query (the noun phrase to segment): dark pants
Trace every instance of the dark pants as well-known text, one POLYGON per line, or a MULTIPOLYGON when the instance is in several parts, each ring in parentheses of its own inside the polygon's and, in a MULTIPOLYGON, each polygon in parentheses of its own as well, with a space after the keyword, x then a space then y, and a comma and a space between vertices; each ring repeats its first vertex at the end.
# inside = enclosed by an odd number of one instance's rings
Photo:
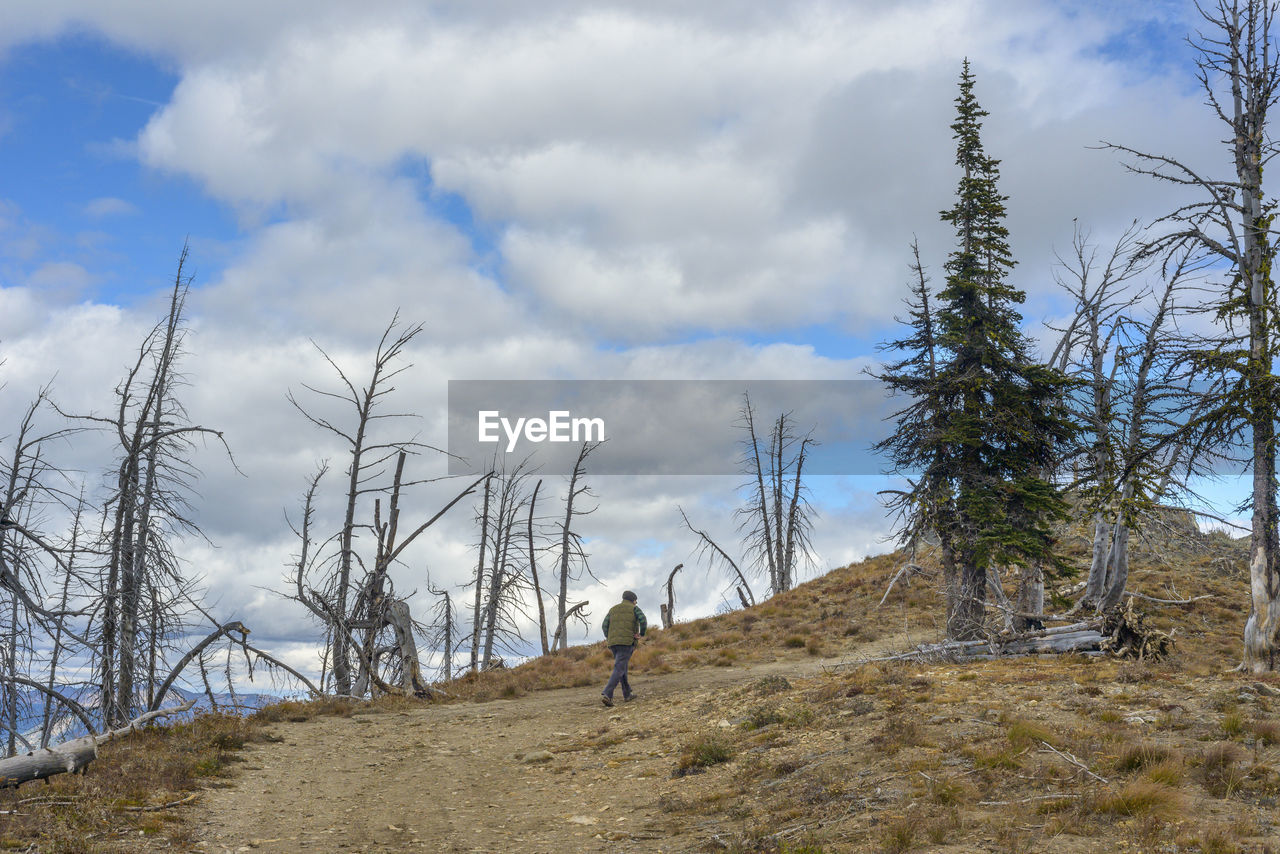
POLYGON ((634 645, 614 645, 610 647, 614 655, 614 667, 610 678, 603 691, 604 696, 612 699, 616 686, 621 685, 624 698, 630 696, 632 692, 627 677, 628 663, 635 649, 634 645))

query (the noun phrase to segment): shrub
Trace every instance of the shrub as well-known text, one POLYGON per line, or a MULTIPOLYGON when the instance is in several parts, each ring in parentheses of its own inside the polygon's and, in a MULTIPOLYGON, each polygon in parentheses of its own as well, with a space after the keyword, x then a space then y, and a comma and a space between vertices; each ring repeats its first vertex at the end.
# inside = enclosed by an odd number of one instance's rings
POLYGON ((756 681, 753 686, 753 692, 758 696, 766 696, 790 690, 792 686, 788 680, 783 676, 779 674, 774 674, 762 678, 756 681))
POLYGON ((1119 816, 1141 817, 1150 815, 1169 816, 1175 813, 1182 805, 1182 798, 1179 792, 1169 787, 1148 781, 1136 781, 1128 784, 1118 791, 1105 793, 1098 796, 1091 805, 1093 812, 1119 816))
POLYGON ((1055 746, 1060 745, 1060 739, 1051 731, 1042 725, 1037 723, 1020 719, 1014 719, 1009 724, 1008 737, 1012 746, 1019 749, 1038 744, 1042 742, 1055 746))
POLYGON ((881 835, 882 850, 888 854, 901 854, 910 850, 914 844, 919 823, 915 817, 908 816, 895 819, 886 824, 881 835))
POLYGON ((743 727, 749 730, 757 730, 775 724, 781 723, 787 719, 779 707, 775 705, 760 705, 749 710, 743 723, 743 727))
POLYGON ((1280 743, 1280 723, 1268 720, 1256 720, 1249 723, 1246 728, 1258 742, 1264 745, 1272 745, 1280 743))
POLYGON ((1116 759, 1116 768, 1120 771, 1134 771, 1171 760, 1174 753, 1164 746, 1147 742, 1139 742, 1125 745, 1116 759))
POLYGON ((676 767, 677 777, 689 773, 694 769, 701 769, 726 762, 732 759, 733 755, 732 747, 724 737, 717 733, 695 737, 684 745, 676 767))
POLYGON ((1196 775, 1206 790, 1217 797, 1228 797, 1242 784, 1246 776, 1246 771, 1241 765, 1243 754, 1238 746, 1230 742, 1219 742, 1205 748, 1198 758, 1196 775))

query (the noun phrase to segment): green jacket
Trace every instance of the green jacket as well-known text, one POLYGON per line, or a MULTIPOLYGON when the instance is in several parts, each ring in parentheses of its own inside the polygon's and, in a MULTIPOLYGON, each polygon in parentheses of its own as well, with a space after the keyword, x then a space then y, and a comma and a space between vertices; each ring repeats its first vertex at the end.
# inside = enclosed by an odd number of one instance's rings
POLYGON ((647 623, 645 616, 639 607, 625 600, 610 609, 603 622, 602 628, 609 646, 620 645, 635 645, 635 635, 646 635, 647 623))

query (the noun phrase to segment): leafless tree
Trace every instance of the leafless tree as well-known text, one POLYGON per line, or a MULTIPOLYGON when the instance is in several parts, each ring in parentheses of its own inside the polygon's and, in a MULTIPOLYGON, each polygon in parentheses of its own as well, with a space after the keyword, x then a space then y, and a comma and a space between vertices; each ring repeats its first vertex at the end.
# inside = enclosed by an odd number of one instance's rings
POLYGON ((683 563, 676 565, 669 575, 665 585, 667 597, 667 601, 661 604, 660 611, 661 620, 663 628, 671 628, 674 624, 675 619, 674 612, 675 599, 674 588, 674 580, 677 573, 683 568, 683 563))
POLYGON ((490 509, 494 472, 490 471, 485 477, 482 507, 478 519, 480 529, 479 556, 474 577, 474 586, 472 631, 470 647, 470 669, 475 672, 479 667, 480 641, 482 626, 481 612, 486 564, 486 552, 490 535, 490 509))
POLYGON ((402 327, 396 315, 384 331, 376 348, 369 380, 359 388, 348 375, 318 344, 315 348, 336 373, 341 390, 336 392, 305 386, 321 402, 337 402, 349 421, 304 408, 292 393, 288 399, 308 421, 340 439, 348 454, 341 526, 319 541, 314 534, 316 505, 328 463, 322 463, 308 482, 300 525, 294 527, 301 549, 290 571, 288 596, 304 605, 325 629, 333 689, 339 695, 365 695, 373 690, 424 695, 429 691, 421 672, 416 636, 420 626, 412 619, 408 597, 396 592, 390 570, 401 560, 406 550, 450 509, 477 488, 485 478, 479 478, 455 494, 436 513, 405 535, 400 529, 405 490, 431 481, 405 479, 406 461, 422 450, 438 450, 410 438, 398 440, 383 437, 385 423, 408 418, 409 414, 385 411, 386 399, 396 390, 392 381, 410 366, 401 362, 405 349, 422 330, 421 324, 402 327), (358 547, 361 534, 370 538, 368 551, 358 547), (371 521, 362 521, 361 513, 370 513, 371 521))
POLYGON ((179 369, 186 333, 185 303, 191 280, 185 269, 189 253, 185 245, 179 258, 166 316, 145 337, 127 374, 115 389, 116 404, 113 416, 71 415, 72 420, 103 429, 117 441, 117 463, 109 475, 111 492, 104 506, 103 543, 105 562, 99 584, 100 595, 94 654, 97 658, 100 706, 104 721, 115 726, 131 719, 140 705, 138 692, 152 693, 160 661, 160 639, 180 632, 185 616, 186 590, 189 586, 169 541, 179 535, 203 536, 194 521, 188 498, 200 473, 192 462, 196 438, 215 438, 231 457, 220 430, 190 423, 178 395, 186 380, 179 369))
POLYGON ((441 599, 433 610, 431 623, 433 631, 427 642, 433 647, 440 650, 441 658, 441 678, 445 681, 452 679, 454 674, 454 651, 457 643, 456 624, 456 615, 448 587, 438 588, 428 584, 428 591, 441 599))
MULTIPOLYGON (((533 553, 522 550, 519 523, 532 499, 526 487, 530 475, 526 458, 509 471, 503 468, 484 478, 486 491, 480 522, 482 538, 481 553, 489 559, 478 564, 473 609, 476 618, 472 628, 472 669, 488 669, 495 661, 495 644, 513 651, 520 640, 518 630, 523 594, 533 591, 530 580, 526 577, 524 559, 533 553)), ((532 544, 532 518, 528 517, 524 533, 527 544, 532 544)))
POLYGON ((770 427, 766 447, 762 450, 762 437, 757 432, 754 412, 749 396, 744 393, 744 404, 740 412, 741 426, 746 433, 742 463, 749 480, 745 485, 749 497, 736 513, 740 520, 739 530, 745 535, 746 549, 755 564, 767 569, 771 595, 788 590, 794 585, 797 566, 802 563, 811 563, 813 558, 810 537, 814 512, 805 495, 807 489, 803 482, 803 470, 809 447, 815 443, 810 434, 799 435, 789 413, 781 413, 770 427))
POLYGON ((360 660, 362 664, 356 684, 356 693, 362 695, 376 676, 376 667, 381 656, 390 651, 393 671, 398 678, 401 691, 407 694, 425 695, 429 692, 422 676, 415 637, 416 624, 412 619, 407 597, 396 596, 390 576, 390 568, 411 544, 456 505, 476 489, 484 478, 479 478, 460 491, 430 518, 399 540, 400 505, 406 452, 401 451, 398 458, 389 503, 388 518, 383 521, 380 501, 375 501, 374 520, 377 548, 372 570, 363 581, 354 603, 352 627, 364 631, 360 660), (392 632, 389 646, 384 646, 378 638, 386 629, 392 632))
POLYGON ((336 534, 336 554, 325 553, 323 578, 316 592, 326 603, 311 610, 323 613, 320 619, 328 625, 331 663, 335 689, 339 695, 350 695, 354 686, 350 642, 352 601, 358 581, 352 575, 359 569, 355 542, 362 527, 357 518, 363 498, 386 491, 388 468, 402 451, 425 447, 412 440, 384 440, 373 429, 388 421, 406 418, 406 413, 384 411, 385 400, 396 391, 392 381, 410 366, 400 361, 405 349, 422 330, 420 323, 402 327, 397 314, 387 326, 378 342, 368 380, 360 388, 325 350, 313 341, 315 348, 336 374, 340 390, 335 392, 302 384, 321 403, 334 403, 353 416, 351 422, 328 417, 304 406, 291 391, 288 400, 309 422, 341 441, 348 459, 342 523, 336 534))
MULTIPOLYGON (((552 647, 563 651, 567 646, 567 625, 572 607, 568 602, 570 582, 580 576, 575 571, 575 566, 589 573, 587 556, 582 547, 580 534, 575 530, 577 518, 594 512, 595 508, 583 509, 580 500, 594 495, 585 481, 587 459, 592 452, 600 446, 602 442, 583 442, 569 480, 565 503, 565 514, 559 530, 560 536, 558 575, 557 615, 555 637, 559 640, 552 647)), ((584 609, 578 608, 580 614, 584 609)))
POLYGON ((1218 0, 1197 8, 1207 29, 1195 40, 1199 80, 1211 112, 1229 129, 1225 136, 1231 171, 1230 177, 1215 178, 1172 157, 1113 144, 1109 147, 1131 158, 1130 170, 1187 189, 1195 198, 1161 218, 1168 232, 1148 242, 1145 250, 1154 255, 1182 251, 1229 268, 1218 297, 1204 308, 1220 321, 1221 335, 1214 348, 1199 352, 1199 374, 1217 374, 1209 380, 1213 402, 1199 419, 1210 439, 1200 447, 1244 444, 1252 468, 1250 568, 1250 612, 1244 631, 1244 668, 1258 673, 1275 669, 1280 648, 1280 541, 1278 531, 1275 418, 1278 407, 1274 363, 1278 352, 1276 328, 1277 291, 1270 272, 1274 261, 1273 206, 1263 184, 1264 169, 1278 150, 1268 129, 1267 119, 1280 91, 1280 67, 1273 29, 1276 7, 1272 0, 1218 0))
MULTIPOLYGON (((0 459, 0 589, 4 590, 3 609, 4 640, 0 644, 0 688, 3 692, 4 727, 8 732, 8 750, 11 755, 17 748, 19 716, 28 700, 22 689, 38 667, 48 667, 47 686, 51 689, 59 658, 73 633, 69 622, 84 613, 70 608, 73 586, 79 588, 74 559, 56 538, 42 533, 51 512, 58 515, 72 504, 69 478, 50 461, 49 445, 76 432, 74 428, 42 429, 41 417, 49 408, 46 386, 23 412, 9 453, 0 459), (36 639, 52 639, 51 662, 36 662, 36 639), (45 606, 51 586, 62 593, 55 607, 45 606)), ((55 700, 45 693, 43 717, 52 717, 55 700)))
POLYGON ((756 600, 748 582, 737 562, 704 530, 695 527, 681 506, 676 507, 686 528, 698 537, 698 544, 696 553, 700 556, 707 555, 709 566, 721 565, 729 576, 729 586, 734 587, 743 603, 744 608, 755 604, 756 600))
POLYGON ((537 499, 542 483, 541 479, 536 483, 528 503, 527 525, 526 529, 527 539, 527 558, 531 579, 532 594, 535 599, 538 617, 538 630, 542 654, 547 655, 550 651, 548 640, 546 617, 542 591, 537 570, 537 551, 535 547, 534 530, 534 522, 537 499))
POLYGON ((1104 264, 1097 265, 1097 248, 1077 229, 1070 261, 1060 259, 1066 274, 1057 280, 1076 300, 1076 313, 1054 353, 1064 370, 1084 383, 1075 418, 1085 427, 1079 453, 1074 460, 1074 484, 1093 520, 1093 545, 1088 582, 1078 608, 1102 612, 1118 606, 1127 586, 1129 534, 1183 483, 1174 470, 1190 448, 1190 435, 1181 425, 1187 385, 1178 365, 1183 339, 1176 332, 1176 321, 1183 308, 1178 299, 1191 272, 1185 252, 1166 272, 1168 276, 1156 292, 1132 286, 1132 280, 1149 268, 1135 226, 1122 233, 1104 264))

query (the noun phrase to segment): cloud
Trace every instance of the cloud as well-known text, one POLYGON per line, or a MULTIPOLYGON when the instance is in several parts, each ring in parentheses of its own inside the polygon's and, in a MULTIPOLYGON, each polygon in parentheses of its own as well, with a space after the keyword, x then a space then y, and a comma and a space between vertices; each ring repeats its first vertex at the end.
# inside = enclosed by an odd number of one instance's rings
POLYGON ((1128 21, 1093 10, 1068 14, 1050 4, 1022 4, 1014 16, 997 3, 913 3, 886 8, 857 2, 755 7, 733 20, 721 6, 695 13, 669 6, 563 4, 507 16, 444 5, 429 19, 399 13, 386 19, 318 16, 309 26, 285 26, 257 49, 190 63, 171 99, 138 136, 145 164, 194 177, 213 195, 257 216, 283 205, 292 224, 312 224, 359 199, 362 212, 390 199, 393 211, 413 208, 397 173, 408 157, 429 165, 429 195, 453 194, 484 227, 496 230, 496 268, 519 309, 572 333, 635 343, 703 332, 775 331, 826 323, 860 334, 893 316, 911 235, 921 235, 927 258, 940 261, 952 242, 936 216, 954 190, 949 122, 960 59, 973 55, 982 99, 990 111, 988 147, 1004 160, 1015 246, 1029 291, 1043 290, 1055 240, 1069 235, 1071 217, 1117 221, 1143 213, 1122 180, 1097 185, 1089 177, 1107 168, 1106 155, 1086 150, 1103 132, 1171 135, 1185 98, 1097 50, 1128 21))
POLYGON ((134 204, 123 199, 112 197, 100 197, 91 200, 85 204, 84 211, 87 216, 94 218, 99 218, 115 216, 126 216, 138 213, 138 209, 134 204))
MULTIPOLYGON (((1091 227, 1101 243, 1131 220, 1169 210, 1178 194, 1126 173, 1114 154, 1089 148, 1104 139, 1181 155, 1199 164, 1224 162, 1198 96, 1145 54, 1132 62, 1118 49, 1169 8, 1044 2, 727 2, 382 2, 172 3, 15 0, 0 9, 0 45, 86 33, 158 59, 179 82, 123 151, 140 162, 149 181, 193 192, 238 214, 242 234, 211 264, 194 234, 195 263, 214 268, 193 290, 184 397, 193 421, 224 431, 239 471, 215 443, 200 449, 199 519, 217 548, 189 542, 189 558, 226 610, 280 641, 308 634, 308 617, 268 597, 296 545, 283 522, 321 458, 333 466, 318 524, 332 531, 344 451, 291 408, 285 393, 340 388, 314 341, 358 383, 367 376, 373 345, 393 315, 424 326, 395 385, 394 410, 418 414, 386 432, 443 445, 448 378, 851 378, 876 358, 874 344, 899 312, 911 238, 917 235, 937 285, 954 238, 937 216, 954 194, 953 99, 962 58, 974 61, 989 153, 1000 159, 1028 324, 1063 311, 1051 278, 1054 249, 1069 246, 1073 218, 1091 227)), ((0 344, 6 400, 21 400, 56 372, 59 400, 78 413, 110 409, 113 389, 162 309, 157 300, 120 308, 82 302, 84 288, 110 278, 109 259, 57 255, 57 240, 12 204, 0 207, 0 255, 8 266, 0 298, 0 344)), ((575 585, 575 594, 602 604, 628 584, 655 602, 657 579, 692 548, 672 512, 678 502, 731 543, 734 479, 599 479, 600 510, 587 525, 596 576, 575 585)), ((824 567, 876 550, 887 522, 865 483, 846 481, 824 493, 824 515, 814 533, 824 567)), ((395 574, 401 590, 466 583, 476 534, 468 509, 456 508, 395 574)), ((108 466, 110 443, 85 437, 60 452, 91 479, 108 466)), ((680 606, 691 614, 717 607, 723 583, 688 572, 680 606)), ((133 212, 128 191, 71 206, 103 221, 133 212)), ((454 482, 419 489, 409 511, 416 519, 444 503, 454 482)), ((439 459, 414 458, 414 470, 441 473, 439 459)), ((547 514, 562 488, 548 480, 547 514)))

